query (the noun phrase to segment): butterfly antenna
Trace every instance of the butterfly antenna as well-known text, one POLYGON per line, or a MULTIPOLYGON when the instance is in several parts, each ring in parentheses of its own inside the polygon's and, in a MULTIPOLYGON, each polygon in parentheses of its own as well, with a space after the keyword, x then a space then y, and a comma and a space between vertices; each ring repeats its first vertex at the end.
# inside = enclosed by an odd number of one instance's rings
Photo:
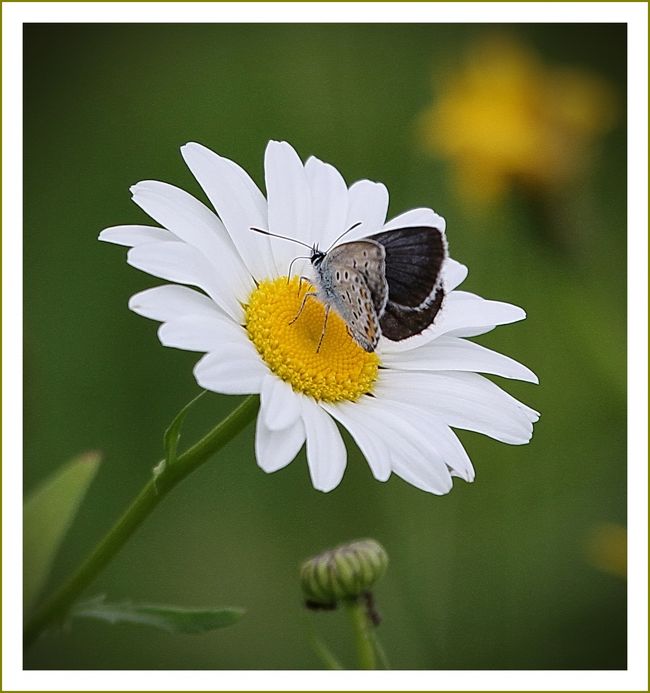
POLYGON ((269 236, 294 242, 304 246, 311 250, 311 246, 301 241, 285 236, 277 234, 272 233, 266 230, 261 229, 254 227, 248 227, 253 231, 269 236))
POLYGON ((329 252, 334 245, 350 232, 362 224, 362 222, 358 222, 354 224, 344 232, 338 237, 335 240, 329 247, 327 251, 325 252, 329 252))
POLYGON ((309 260, 311 258, 308 256, 297 256, 290 263, 287 275, 287 283, 289 282, 291 275, 291 270, 295 262, 300 259, 305 259, 309 260))

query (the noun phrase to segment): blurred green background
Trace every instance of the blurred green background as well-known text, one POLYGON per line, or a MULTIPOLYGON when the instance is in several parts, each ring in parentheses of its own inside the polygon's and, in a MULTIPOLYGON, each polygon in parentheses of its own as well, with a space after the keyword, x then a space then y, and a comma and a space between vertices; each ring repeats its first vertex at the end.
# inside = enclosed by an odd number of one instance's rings
MULTIPOLYGON (((392 565, 375 593, 385 620, 379 632, 395 669, 535 669, 626 668, 626 584, 619 558, 625 548, 607 540, 609 528, 626 525, 626 294, 625 25, 76 25, 26 25, 24 48, 25 228, 24 232, 25 492, 78 452, 103 450, 104 462, 57 559, 49 585, 54 587, 94 545, 149 477, 162 452, 162 433, 177 411, 199 391, 190 371, 198 355, 160 347, 154 323, 127 311, 131 294, 162 282, 126 266, 124 250, 95 240, 104 226, 149 221, 130 201, 128 185, 150 178, 171 182, 205 199, 179 155, 180 145, 193 139, 240 163, 263 186, 262 156, 268 139, 288 139, 305 160, 311 153, 337 166, 349 183, 362 177, 385 182, 391 195, 389 217, 416 206, 431 206, 446 217, 451 254, 471 268, 464 289, 526 307, 528 319, 476 339, 527 364, 539 375, 541 386, 503 381, 504 388, 543 413, 530 446, 510 447, 472 433, 459 432, 478 472, 474 485, 457 482, 447 497, 430 496, 395 478, 380 485, 351 443, 348 469, 340 487, 325 496, 311 488, 303 452, 287 469, 268 476, 255 466, 251 428, 173 492, 86 593, 190 605, 240 605, 249 613, 237 626, 202 636, 176 636, 142 627, 75 622, 69 630, 46 634, 25 656, 25 668, 82 669, 298 669, 321 668, 306 639, 307 615, 301 606, 296 569, 303 558, 342 541, 372 535, 387 547, 392 565), (471 49, 497 30, 532 50, 546 69, 574 67, 607 84, 613 106, 610 126, 583 141, 585 168, 556 187, 537 181, 516 182, 499 198, 480 205, 454 185, 454 161, 423 146, 420 115, 444 98, 451 74, 460 74, 471 49)), ((189 416, 182 443, 195 439, 235 406, 239 399, 210 395, 189 416)), ((315 615, 319 632, 350 665, 350 635, 342 612, 315 615)))

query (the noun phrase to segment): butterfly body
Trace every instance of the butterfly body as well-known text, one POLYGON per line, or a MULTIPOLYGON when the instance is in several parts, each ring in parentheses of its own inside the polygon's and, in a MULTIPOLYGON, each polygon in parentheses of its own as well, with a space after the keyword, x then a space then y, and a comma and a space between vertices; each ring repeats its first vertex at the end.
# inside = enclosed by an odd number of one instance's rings
POLYGON ((387 231, 355 241, 343 243, 324 253, 314 246, 310 259, 316 275, 317 295, 325 305, 327 313, 331 307, 344 319, 351 335, 361 347, 370 352, 374 351, 381 335, 393 341, 400 341, 421 332, 432 323, 441 307, 444 295, 441 277, 441 268, 447 256, 446 239, 441 231, 433 227, 410 227, 387 231))
POLYGON ((318 296, 326 306, 331 306, 344 320, 353 338, 367 351, 373 351, 381 333, 379 319, 384 310, 388 297, 388 285, 385 278, 385 249, 379 244, 369 238, 338 245, 325 254, 316 249, 311 258, 317 277, 318 296))

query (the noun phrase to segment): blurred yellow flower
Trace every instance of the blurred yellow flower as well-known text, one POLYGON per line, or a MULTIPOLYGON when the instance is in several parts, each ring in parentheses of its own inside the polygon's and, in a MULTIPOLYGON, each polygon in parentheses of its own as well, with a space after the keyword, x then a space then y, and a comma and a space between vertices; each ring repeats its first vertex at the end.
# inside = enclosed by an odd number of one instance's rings
POLYGON ((601 78, 585 71, 569 67, 546 67, 532 49, 515 39, 507 36, 494 36, 474 45, 462 69, 443 80, 440 96, 420 115, 419 131, 424 147, 434 154, 452 160, 459 192, 463 197, 480 203, 497 200, 514 184, 543 189, 555 189, 581 173, 588 162, 593 139, 612 127, 615 119, 615 99, 611 86, 601 78))
POLYGON ((627 533, 624 526, 613 523, 600 523, 592 529, 587 539, 586 548, 586 554, 588 562, 595 567, 605 572, 624 578, 627 574, 627 533))

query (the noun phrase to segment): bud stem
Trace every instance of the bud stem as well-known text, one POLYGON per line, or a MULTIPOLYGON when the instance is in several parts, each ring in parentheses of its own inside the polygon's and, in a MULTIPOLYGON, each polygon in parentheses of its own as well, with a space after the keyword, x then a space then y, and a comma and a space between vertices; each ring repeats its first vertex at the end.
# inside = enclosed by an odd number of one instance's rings
POLYGON ((332 670, 343 670, 343 667, 333 654, 329 648, 321 639, 317 634, 311 619, 309 618, 308 628, 310 644, 315 653, 327 669, 332 670))
POLYGON ((345 600, 346 609, 350 617, 355 636, 358 662, 358 668, 364 670, 371 670, 376 669, 376 662, 375 651, 371 632, 372 626, 364 605, 361 599, 358 598, 353 600, 345 600))

